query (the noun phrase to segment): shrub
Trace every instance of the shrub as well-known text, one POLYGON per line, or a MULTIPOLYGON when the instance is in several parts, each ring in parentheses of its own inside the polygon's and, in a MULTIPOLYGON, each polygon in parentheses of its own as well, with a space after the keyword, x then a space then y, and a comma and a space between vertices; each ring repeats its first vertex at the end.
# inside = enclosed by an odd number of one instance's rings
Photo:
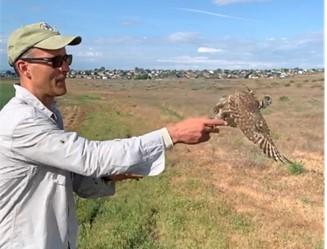
POLYGON ((304 172, 304 167, 302 163, 300 162, 292 162, 294 163, 290 163, 287 168, 289 173, 293 175, 298 175, 304 172))
POLYGON ((289 101, 289 98, 286 96, 281 96, 279 99, 279 100, 284 102, 289 101))

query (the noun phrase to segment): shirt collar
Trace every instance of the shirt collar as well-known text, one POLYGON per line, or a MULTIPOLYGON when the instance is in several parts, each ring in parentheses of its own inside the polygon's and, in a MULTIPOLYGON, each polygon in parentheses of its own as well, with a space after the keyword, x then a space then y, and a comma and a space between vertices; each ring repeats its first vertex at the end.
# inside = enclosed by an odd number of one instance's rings
POLYGON ((57 121, 57 117, 54 111, 52 111, 56 109, 55 104, 57 103, 53 103, 49 109, 35 96, 29 91, 25 88, 21 86, 18 84, 14 84, 14 87, 16 92, 15 97, 35 107, 39 110, 46 114, 49 117, 55 121, 57 121))

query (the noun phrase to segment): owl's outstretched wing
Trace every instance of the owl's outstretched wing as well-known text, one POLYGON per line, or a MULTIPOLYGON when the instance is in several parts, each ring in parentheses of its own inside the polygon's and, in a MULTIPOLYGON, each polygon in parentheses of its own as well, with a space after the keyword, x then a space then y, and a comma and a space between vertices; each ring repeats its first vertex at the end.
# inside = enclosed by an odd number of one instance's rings
POLYGON ((264 118, 260 112, 259 108, 259 103, 254 96, 253 92, 239 92, 234 95, 228 96, 228 103, 231 114, 235 122, 240 129, 249 140, 258 145, 269 158, 272 158, 276 161, 280 161, 284 163, 291 163, 291 161, 284 156, 280 154, 271 137, 270 130, 264 118))

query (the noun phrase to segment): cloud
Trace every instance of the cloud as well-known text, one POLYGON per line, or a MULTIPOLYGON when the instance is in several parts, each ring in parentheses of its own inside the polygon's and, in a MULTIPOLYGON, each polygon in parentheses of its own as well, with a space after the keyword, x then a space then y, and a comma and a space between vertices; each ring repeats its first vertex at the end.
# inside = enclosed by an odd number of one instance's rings
POLYGON ((168 36, 168 41, 175 43, 183 42, 183 43, 187 42, 191 42, 197 39, 199 34, 194 32, 175 32, 177 33, 173 33, 168 36))
POLYGON ((177 68, 181 69, 194 68, 210 69, 221 68, 241 69, 244 68, 254 68, 263 67, 268 68, 273 66, 273 64, 269 62, 257 61, 239 60, 217 59, 211 59, 207 57, 199 56, 189 56, 179 56, 168 58, 157 59, 157 62, 164 63, 168 63, 172 64, 177 68))
POLYGON ((73 50, 72 54, 77 57, 74 61, 74 68, 93 68, 101 66, 120 69, 130 69, 136 67, 170 69, 215 69, 219 68, 230 69, 243 69, 256 68, 261 69, 286 67, 284 68, 297 67, 307 68, 318 67, 323 67, 324 63, 323 54, 323 33, 313 33, 292 37, 268 37, 260 40, 256 39, 224 38, 206 39, 198 33, 190 32, 177 32, 164 37, 149 37, 145 39, 142 37, 109 37, 89 41, 79 46, 70 46, 68 50, 73 50))
POLYGON ((6 44, 8 39, 8 36, 5 35, 0 33, 0 44, 6 44))
POLYGON ((224 51, 221 49, 206 47, 199 47, 197 50, 198 53, 218 53, 224 51))
POLYGON ((93 47, 84 47, 86 46, 77 47, 79 46, 71 48, 69 49, 73 51, 72 53, 77 59, 75 60, 74 58, 74 65, 80 62, 94 62, 102 60, 102 59, 104 56, 104 54, 102 48, 100 53, 100 50, 92 48, 93 47))
POLYGON ((266 2, 270 0, 214 0, 213 2, 218 5, 227 5, 231 4, 244 3, 259 2, 266 2))
POLYGON ((128 27, 132 27, 139 26, 143 24, 141 20, 135 19, 127 19, 123 20, 119 23, 123 26, 128 27))
POLYGON ((180 57, 165 58, 163 59, 158 59, 157 62, 165 64, 164 68, 179 69, 212 69, 223 68, 233 69, 256 68, 273 68, 275 64, 268 62, 258 61, 236 60, 211 59, 207 57, 178 56, 180 57))
POLYGON ((146 37, 141 37, 123 36, 120 36, 116 37, 104 37, 98 38, 94 40, 94 44, 98 46, 123 45, 133 45, 141 43, 145 40, 146 40, 146 37))
POLYGON ((77 56, 82 57, 102 57, 102 53, 101 52, 93 51, 87 51, 85 52, 81 52, 77 53, 77 56))
POLYGON ((264 69, 269 68, 294 67, 311 68, 324 66, 323 51, 323 33, 313 33, 289 38, 281 37, 268 38, 264 40, 245 40, 233 38, 223 39, 218 39, 206 42, 206 46, 201 46, 196 49, 197 53, 205 53, 207 56, 198 56, 195 52, 181 55, 168 53, 155 61, 164 68, 191 69, 210 69, 223 68, 234 69, 253 68, 264 69))
POLYGON ((7 39, 9 39, 5 36, 4 35, 0 34, 0 53, 3 57, 5 55, 6 57, 7 53, 7 39))
POLYGON ((197 64, 202 63, 200 64, 207 63, 211 63, 215 61, 213 60, 209 60, 208 57, 202 57, 198 56, 194 57, 186 55, 184 56, 179 56, 168 58, 159 59, 156 61, 166 63, 184 64, 197 64))
POLYGON ((180 8, 178 9, 184 11, 188 12, 192 12, 207 15, 214 16, 222 18, 234 19, 250 21, 253 21, 253 19, 246 18, 235 16, 228 15, 212 12, 207 11, 203 10, 187 8, 180 8))
MULTIPOLYGON (((263 39, 221 38, 205 38, 202 34, 193 32, 178 32, 165 36, 149 36, 148 38, 131 36, 111 37, 101 37, 92 40, 90 39, 78 46, 68 46, 67 51, 74 55, 73 69, 89 69, 102 66, 119 69, 130 69, 136 67, 151 68, 184 69, 215 69, 219 68, 230 69, 255 68, 265 69, 266 68, 294 67, 311 68, 324 66, 324 36, 322 32, 318 33, 309 33, 291 37, 268 36, 263 39)), ((6 40, 5 36, 0 34, 0 69, 7 69, 6 40)))

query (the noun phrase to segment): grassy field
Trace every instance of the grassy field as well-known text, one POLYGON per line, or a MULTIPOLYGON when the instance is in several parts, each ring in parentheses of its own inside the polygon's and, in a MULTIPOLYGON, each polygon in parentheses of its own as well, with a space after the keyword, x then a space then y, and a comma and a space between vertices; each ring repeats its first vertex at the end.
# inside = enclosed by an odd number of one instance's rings
POLYGON ((193 146, 177 145, 167 153, 167 170, 159 176, 145 178, 140 181, 126 181, 117 184, 117 191, 114 197, 91 200, 76 198, 79 227, 79 248, 112 248, 175 249, 198 248, 216 249, 235 248, 245 249, 308 248, 319 249, 323 248, 323 151, 324 82, 323 73, 280 80, 274 79, 242 80, 194 80, 122 81, 68 80, 69 94, 59 98, 60 107, 63 113, 65 125, 68 130, 75 130, 87 138, 99 140, 135 136, 187 117, 208 115, 210 108, 224 95, 230 94, 246 85, 254 89, 258 96, 269 94, 273 97, 273 105, 263 113, 272 131, 272 135, 280 151, 298 164, 290 168, 265 158, 260 150, 246 139, 238 129, 225 127, 207 143, 193 146))
POLYGON ((4 80, 0 82, 0 109, 5 105, 12 96, 14 96, 14 89, 12 85, 14 81, 4 80))

